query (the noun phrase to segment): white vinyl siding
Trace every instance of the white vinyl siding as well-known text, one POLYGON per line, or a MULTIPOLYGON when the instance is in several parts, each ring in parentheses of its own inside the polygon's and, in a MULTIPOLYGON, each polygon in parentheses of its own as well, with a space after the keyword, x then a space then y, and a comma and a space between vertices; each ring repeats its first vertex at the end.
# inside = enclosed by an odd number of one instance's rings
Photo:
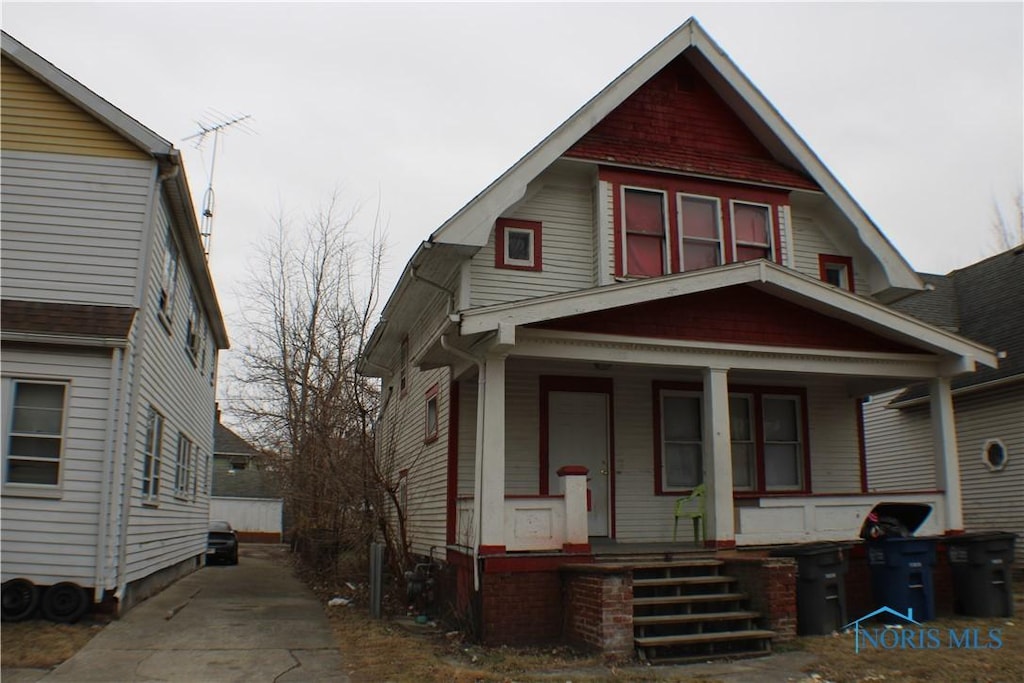
MULTIPOLYGON (((954 405, 961 478, 964 523, 967 530, 1002 530, 1024 534, 1024 505, 1020 504, 1024 483, 1024 383, 955 397, 954 405), (1009 459, 1004 470, 993 472, 982 462, 982 449, 987 440, 999 438, 1007 449, 1009 459)), ((929 409, 928 404, 899 409, 885 407, 898 391, 880 395, 865 407, 869 485, 879 490, 930 489, 935 487, 934 462, 929 409)), ((1017 543, 1017 562, 1024 560, 1024 544, 1017 543)))
POLYGON ((858 258, 846 249, 836 245, 827 235, 827 227, 814 217, 793 212, 792 218, 793 260, 793 267, 798 271, 815 279, 820 279, 819 255, 826 254, 853 257, 855 291, 859 294, 866 295, 871 291, 867 280, 858 263, 858 258))
POLYGON ((151 186, 155 181, 155 163, 122 159, 3 151, 0 217, 3 227, 2 268, 4 298, 124 306, 135 305, 144 219, 151 186))
POLYGON ((563 183, 546 185, 529 200, 505 218, 542 222, 542 271, 518 271, 495 268, 494 237, 493 229, 488 242, 471 260, 471 306, 477 307, 592 287, 596 285, 594 266, 594 240, 593 191, 591 185, 563 183))
POLYGON ((98 532, 102 463, 107 454, 107 416, 110 405, 110 352, 37 352, 5 347, 3 355, 4 384, 14 377, 48 381, 67 382, 65 430, 59 497, 39 497, 18 495, 17 487, 6 487, 2 499, 3 580, 23 576, 42 586, 69 579, 87 587, 94 585, 98 532))

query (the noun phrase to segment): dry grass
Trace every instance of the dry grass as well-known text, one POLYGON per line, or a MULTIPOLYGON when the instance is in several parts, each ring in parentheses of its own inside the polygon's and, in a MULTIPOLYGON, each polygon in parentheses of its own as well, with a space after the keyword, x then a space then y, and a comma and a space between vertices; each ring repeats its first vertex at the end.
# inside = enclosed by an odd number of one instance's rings
POLYGON ((86 620, 75 624, 56 624, 40 619, 15 623, 3 623, 0 629, 0 664, 6 668, 52 668, 71 657, 102 629, 104 624, 86 620))
POLYGON ((1024 681, 1024 626, 1016 619, 995 618, 989 619, 957 617, 928 622, 925 627, 939 629, 941 647, 934 649, 878 649, 868 646, 855 653, 855 633, 799 639, 797 647, 819 656, 819 662, 805 670, 818 674, 824 679, 838 683, 859 683, 871 681, 900 682, 932 681, 956 683, 979 682, 1010 682, 1024 681), (979 629, 979 643, 985 645, 988 629, 1001 629, 1002 648, 994 649, 951 649, 946 647, 949 628, 961 633, 966 629, 979 629))

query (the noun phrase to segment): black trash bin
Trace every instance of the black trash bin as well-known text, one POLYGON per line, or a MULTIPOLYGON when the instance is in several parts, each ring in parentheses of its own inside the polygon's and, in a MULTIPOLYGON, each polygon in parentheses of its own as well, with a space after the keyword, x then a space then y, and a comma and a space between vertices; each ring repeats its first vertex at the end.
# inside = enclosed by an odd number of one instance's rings
POLYGON ((845 577, 848 570, 848 545, 833 543, 811 543, 775 549, 770 553, 774 556, 786 556, 795 558, 797 563, 797 631, 799 635, 825 635, 839 630, 848 623, 846 607, 845 577))
MULTIPOLYGON (((937 537, 919 538, 912 536, 931 513, 931 506, 926 504, 896 503, 881 503, 871 511, 860 533, 866 541, 873 594, 877 607, 886 607, 901 614, 906 614, 912 609, 912 619, 919 622, 934 619, 934 589, 932 569, 935 563, 937 537)), ((882 621, 895 621, 895 615, 881 616, 882 621)))
POLYGON ((952 570, 954 594, 954 611, 958 614, 983 617, 1013 617, 1013 596, 1011 576, 1011 567, 1014 557, 1015 534, 1008 532, 980 532, 965 534, 945 539, 948 548, 949 560, 952 570))

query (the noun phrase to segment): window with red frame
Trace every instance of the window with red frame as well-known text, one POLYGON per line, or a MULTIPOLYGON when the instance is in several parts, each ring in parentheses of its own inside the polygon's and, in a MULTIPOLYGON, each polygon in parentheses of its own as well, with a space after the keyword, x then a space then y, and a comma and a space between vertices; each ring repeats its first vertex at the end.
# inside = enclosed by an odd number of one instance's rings
POLYGON ((850 257, 826 254, 819 254, 819 262, 820 276, 822 280, 839 288, 853 292, 855 290, 853 276, 853 263, 850 257))
POLYGON ((678 198, 679 204, 679 223, 681 238, 682 270, 686 272, 722 265, 720 205, 718 198, 704 197, 680 194, 678 198))
POLYGON ((501 218, 496 222, 495 245, 495 266, 501 268, 536 271, 542 270, 541 256, 542 252, 541 239, 542 223, 535 221, 530 221, 501 218))
POLYGON ((647 277, 663 275, 667 272, 667 257, 666 240, 667 230, 664 192, 625 188, 623 192, 623 224, 625 257, 624 264, 624 275, 635 277, 647 277))
POLYGON ((732 219, 735 259, 738 263, 762 258, 772 260, 773 256, 772 243, 772 227, 770 206, 732 201, 732 219))

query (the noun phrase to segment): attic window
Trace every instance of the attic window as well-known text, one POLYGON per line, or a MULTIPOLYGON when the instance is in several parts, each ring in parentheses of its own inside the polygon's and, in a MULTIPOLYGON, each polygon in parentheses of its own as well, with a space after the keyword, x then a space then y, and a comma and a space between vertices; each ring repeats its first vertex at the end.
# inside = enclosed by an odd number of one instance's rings
POLYGON ((819 268, 821 280, 839 288, 854 292, 853 263, 851 257, 826 254, 819 254, 819 268))
POLYGON ((238 471, 247 469, 248 462, 248 458, 232 458, 230 461, 230 471, 238 471))
POLYGON ((1005 446, 1001 440, 997 439, 991 439, 984 443, 982 454, 982 460, 991 472, 1000 471, 1006 466, 1008 458, 1008 454, 1005 446))
POLYGON ((503 218, 496 221, 495 244, 495 267, 519 270, 538 271, 542 270, 541 255, 541 237, 542 223, 535 221, 516 220, 503 218))

